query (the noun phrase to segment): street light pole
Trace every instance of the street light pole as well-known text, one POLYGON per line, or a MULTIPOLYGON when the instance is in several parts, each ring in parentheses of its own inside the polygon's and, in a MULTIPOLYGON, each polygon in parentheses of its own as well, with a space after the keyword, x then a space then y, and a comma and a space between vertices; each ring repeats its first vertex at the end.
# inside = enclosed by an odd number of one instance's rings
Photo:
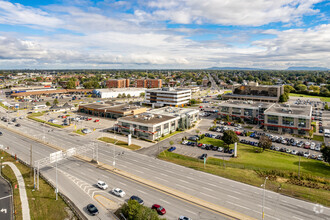
POLYGON ((262 184, 263 188, 263 194, 262 209, 262 219, 264 219, 264 210, 265 196, 265 192, 266 180, 269 178, 267 177, 266 176, 263 186, 262 184))
POLYGON ((1 162, 0 170, 0 174, 2 177, 2 163, 3 157, 0 158, 1 162))
POLYGON ((58 181, 57 178, 58 180, 57 175, 57 159, 56 161, 56 200, 58 200, 58 181))

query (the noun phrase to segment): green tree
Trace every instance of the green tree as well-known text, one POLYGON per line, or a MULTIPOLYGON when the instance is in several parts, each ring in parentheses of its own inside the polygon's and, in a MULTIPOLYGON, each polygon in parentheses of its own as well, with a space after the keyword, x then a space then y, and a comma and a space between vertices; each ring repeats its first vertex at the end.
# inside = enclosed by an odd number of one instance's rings
POLYGON ((169 144, 172 146, 174 143, 172 140, 168 142, 170 143, 169 144))
POLYGON ((325 110, 329 110, 329 107, 327 103, 326 103, 324 108, 325 110))
POLYGON ((285 85, 284 88, 284 92, 286 93, 290 93, 295 91, 295 90, 292 86, 288 85, 285 85))
POLYGON ((324 146, 321 150, 323 158, 325 162, 330 163, 330 147, 328 146, 324 146))
POLYGON ((223 135, 222 139, 227 146, 229 147, 229 145, 235 143, 235 142, 239 142, 239 139, 235 132, 231 130, 226 130, 223 135))
POLYGON ((268 136, 264 135, 262 135, 259 140, 258 146, 262 148, 264 152, 265 149, 269 149, 272 145, 272 141, 271 140, 268 136))
POLYGON ((137 201, 133 200, 129 200, 128 202, 123 205, 121 210, 123 214, 127 220, 161 220, 158 215, 157 212, 149 208, 139 204, 137 201))
POLYGON ((145 97, 145 93, 143 92, 141 92, 140 95, 141 98, 144 98, 145 97))
POLYGON ((295 89, 298 91, 306 91, 307 90, 307 86, 303 84, 299 84, 295 86, 295 89))
POLYGON ((42 78, 38 76, 37 78, 36 76, 36 81, 39 82, 43 81, 42 80, 42 78))
POLYGON ((129 94, 127 94, 127 98, 131 98, 131 95, 129 94))
POLYGON ((226 121, 229 121, 229 115, 226 115, 226 121))
POLYGON ((282 94, 281 96, 280 94, 279 101, 279 102, 284 103, 282 102, 287 102, 288 100, 288 99, 286 94, 282 94))
POLYGON ((118 98, 122 98, 122 96, 120 92, 117 97, 118 98))
POLYGON ((55 105, 59 104, 59 103, 58 99, 54 99, 53 104, 55 105))
POLYGON ((76 88, 75 83, 75 82, 71 80, 66 83, 66 88, 69 89, 75 89, 76 88))
POLYGON ((46 106, 51 106, 50 102, 48 101, 44 104, 46 104, 46 106))

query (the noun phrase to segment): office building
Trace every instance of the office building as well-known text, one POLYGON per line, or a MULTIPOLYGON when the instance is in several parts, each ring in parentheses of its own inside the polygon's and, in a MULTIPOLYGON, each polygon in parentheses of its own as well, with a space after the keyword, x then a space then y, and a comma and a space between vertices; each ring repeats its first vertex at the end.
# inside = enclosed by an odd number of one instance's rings
POLYGON ((166 105, 169 106, 182 107, 188 104, 191 98, 191 90, 189 89, 179 89, 173 88, 167 87, 169 88, 155 89, 147 89, 145 95, 145 99, 144 103, 147 104, 151 104, 154 106, 159 106, 161 107, 166 105))

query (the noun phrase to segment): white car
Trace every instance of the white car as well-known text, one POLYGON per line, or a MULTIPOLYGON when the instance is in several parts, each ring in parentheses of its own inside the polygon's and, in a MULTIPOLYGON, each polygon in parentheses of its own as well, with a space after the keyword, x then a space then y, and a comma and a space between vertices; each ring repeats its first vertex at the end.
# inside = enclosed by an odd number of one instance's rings
POLYGON ((297 151, 296 150, 292 150, 291 153, 291 154, 296 155, 297 153, 297 151))
POLYGON ((309 152, 305 152, 304 155, 304 157, 308 158, 310 155, 310 153, 309 152))
POLYGON ((177 219, 180 220, 193 220, 190 218, 185 216, 181 216, 177 219))
POLYGON ((310 149, 313 150, 315 149, 315 143, 313 142, 311 142, 310 149))
POLYGON ((105 182, 101 181, 99 181, 98 180, 97 185, 100 189, 106 190, 108 187, 108 186, 105 182))
POLYGON ((185 140, 181 142, 183 143, 181 144, 185 145, 189 142, 185 140))
POLYGON ((126 194, 124 191, 118 188, 114 188, 114 190, 113 188, 111 192, 115 195, 120 197, 124 197, 126 194))

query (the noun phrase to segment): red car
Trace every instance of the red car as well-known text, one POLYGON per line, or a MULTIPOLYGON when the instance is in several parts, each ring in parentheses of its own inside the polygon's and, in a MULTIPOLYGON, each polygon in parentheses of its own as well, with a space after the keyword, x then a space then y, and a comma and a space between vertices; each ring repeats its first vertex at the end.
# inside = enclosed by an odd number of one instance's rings
POLYGON ((163 215, 167 213, 166 212, 165 208, 164 208, 161 206, 157 204, 154 204, 152 207, 152 209, 155 209, 159 215, 163 215))
POLYGON ((201 147, 202 147, 202 145, 204 144, 200 143, 196 146, 201 147))
POLYGON ((67 116, 65 115, 63 115, 62 118, 67 118, 67 116))
POLYGON ((99 122, 100 120, 99 119, 95 119, 94 122, 99 122))
POLYGON ((85 120, 89 121, 93 119, 92 118, 88 118, 85 120))

